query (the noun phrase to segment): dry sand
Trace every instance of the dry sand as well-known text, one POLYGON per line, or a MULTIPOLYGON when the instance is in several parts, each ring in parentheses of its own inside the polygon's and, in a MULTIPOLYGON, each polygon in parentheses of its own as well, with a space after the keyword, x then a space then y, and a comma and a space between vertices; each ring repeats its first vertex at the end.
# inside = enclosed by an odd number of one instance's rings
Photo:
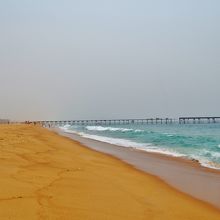
POLYGON ((151 219, 170 220, 175 219, 211 220, 220 219, 220 212, 211 206, 175 190, 157 178, 139 171, 115 158, 91 150, 67 138, 58 135, 43 128, 25 125, 0 125, 0 219, 78 219, 111 220, 124 219, 128 220, 151 219))

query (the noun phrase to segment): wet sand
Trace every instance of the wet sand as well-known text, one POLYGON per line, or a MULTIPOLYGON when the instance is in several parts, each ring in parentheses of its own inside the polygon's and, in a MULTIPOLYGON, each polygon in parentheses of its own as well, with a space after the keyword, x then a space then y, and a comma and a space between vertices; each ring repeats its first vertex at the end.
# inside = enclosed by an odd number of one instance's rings
POLYGON ((191 197, 174 189, 162 181, 160 179, 136 169, 129 165, 115 158, 93 150, 81 145, 77 142, 40 127, 28 125, 1 125, 0 131, 0 219, 73 219, 82 220, 89 219, 100 220, 145 219, 172 220, 176 219, 211 220, 220 219, 220 211, 212 206, 191 197))
POLYGON ((125 162, 130 164, 139 169, 145 172, 158 177, 173 187, 179 190, 205 202, 207 202, 220 209, 220 171, 208 168, 202 167, 199 163, 185 159, 181 158, 177 158, 160 154, 154 153, 149 153, 144 151, 136 150, 131 148, 121 147, 98 141, 90 139, 80 137, 79 135, 75 134, 66 133, 59 129, 55 130, 62 135, 64 135, 78 141, 83 144, 97 151, 112 155, 120 159, 125 162))

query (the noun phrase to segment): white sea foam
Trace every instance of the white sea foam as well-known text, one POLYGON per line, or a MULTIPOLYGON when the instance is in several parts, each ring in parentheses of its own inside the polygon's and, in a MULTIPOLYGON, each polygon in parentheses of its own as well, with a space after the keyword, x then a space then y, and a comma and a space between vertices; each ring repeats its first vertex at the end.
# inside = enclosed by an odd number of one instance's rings
POLYGON ((63 126, 63 127, 67 129, 73 126, 70 125, 68 124, 63 126))
POLYGON ((129 131, 133 131, 133 129, 122 128, 112 127, 95 126, 86 126, 86 129, 92 131, 120 131, 124 132, 129 131))
POLYGON ((95 126, 86 126, 86 129, 90 131, 118 131, 125 132, 132 131, 137 132, 141 132, 144 130, 135 129, 137 130, 126 128, 115 127, 111 127, 95 126))
POLYGON ((201 166, 213 169, 217 169, 219 170, 220 168, 220 164, 218 163, 214 163, 216 162, 211 161, 207 158, 207 154, 209 154, 212 159, 214 158, 216 159, 220 158, 220 153, 218 152, 212 152, 205 149, 202 149, 201 151, 196 154, 193 154, 189 157, 192 159, 194 159, 198 161, 201 166))
POLYGON ((139 143, 125 139, 115 138, 113 138, 102 136, 87 134, 82 132, 78 132, 73 130, 69 130, 65 128, 63 129, 65 132, 77 134, 81 136, 82 137, 95 140, 98 141, 115 145, 125 147, 131 148, 148 152, 165 154, 168 155, 176 157, 185 157, 186 155, 170 150, 165 149, 165 148, 154 146, 153 144, 149 143, 139 143))
POLYGON ((59 128, 65 131, 70 131, 69 128, 73 126, 70 125, 63 125, 65 126, 60 126, 59 128))
POLYGON ((213 169, 220 170, 220 164, 205 160, 200 160, 200 162, 201 166, 213 169))
POLYGON ((201 166, 213 169, 220 170, 220 164, 216 163, 211 161, 206 158, 195 155, 193 155, 192 158, 198 160, 198 161, 201 166))
POLYGON ((172 137, 176 135, 172 133, 162 133, 168 137, 172 137))
POLYGON ((115 138, 103 137, 105 136, 92 135, 86 134, 81 132, 80 135, 81 136, 85 138, 87 138, 103 142, 119 146, 133 148, 139 150, 141 150, 154 153, 160 153, 176 157, 182 157, 186 155, 182 154, 169 150, 157 147, 152 144, 148 143, 139 143, 124 139, 115 138))
POLYGON ((133 131, 136 133, 140 132, 144 132, 144 130, 136 129, 133 131))
POLYGON ((200 155, 210 155, 212 159, 213 158, 218 159, 220 158, 220 152, 212 151, 206 150, 208 149, 203 149, 200 153, 200 155))

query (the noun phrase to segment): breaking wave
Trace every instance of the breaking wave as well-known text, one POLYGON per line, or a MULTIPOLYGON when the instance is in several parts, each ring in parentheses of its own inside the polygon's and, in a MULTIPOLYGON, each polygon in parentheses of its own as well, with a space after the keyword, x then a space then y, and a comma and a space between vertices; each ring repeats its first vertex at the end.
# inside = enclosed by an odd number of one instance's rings
POLYGON ((86 126, 86 129, 90 131, 114 131, 112 132, 116 131, 127 132, 131 131, 136 132, 142 132, 142 130, 136 129, 125 128, 111 127, 95 126, 86 126))

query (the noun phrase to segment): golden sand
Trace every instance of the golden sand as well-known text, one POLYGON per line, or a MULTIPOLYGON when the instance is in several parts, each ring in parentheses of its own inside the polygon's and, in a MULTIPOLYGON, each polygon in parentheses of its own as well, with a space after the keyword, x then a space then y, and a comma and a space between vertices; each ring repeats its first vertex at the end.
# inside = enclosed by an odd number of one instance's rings
POLYGON ((191 219, 196 220, 220 220, 220 212, 216 209, 206 204, 181 193, 173 189, 161 181, 157 178, 137 170, 115 158, 93 151, 67 138, 58 135, 43 128, 25 125, 2 125, 0 128, 0 219, 20 219, 24 220, 45 219, 49 219, 106 220, 130 220, 148 219, 171 220, 191 219))

